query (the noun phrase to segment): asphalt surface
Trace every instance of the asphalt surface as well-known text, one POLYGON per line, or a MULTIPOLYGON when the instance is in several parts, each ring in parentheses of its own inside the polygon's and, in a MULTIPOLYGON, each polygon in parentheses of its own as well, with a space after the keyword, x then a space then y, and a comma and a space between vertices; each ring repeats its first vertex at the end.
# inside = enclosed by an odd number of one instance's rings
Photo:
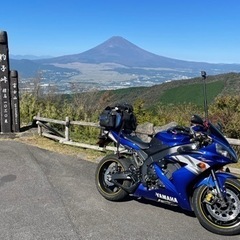
POLYGON ((188 240, 203 239, 220 240, 224 239, 239 240, 240 236, 227 237, 214 234, 209 232, 203 228, 193 214, 189 214, 177 208, 142 200, 130 199, 124 202, 110 202, 104 199, 96 190, 94 179, 96 163, 85 161, 78 158, 59 154, 11 140, 2 140, 0 144, 0 240, 35 240, 42 239, 46 240, 65 239, 118 240, 122 239, 137 240, 155 240, 160 239, 177 240, 188 240))

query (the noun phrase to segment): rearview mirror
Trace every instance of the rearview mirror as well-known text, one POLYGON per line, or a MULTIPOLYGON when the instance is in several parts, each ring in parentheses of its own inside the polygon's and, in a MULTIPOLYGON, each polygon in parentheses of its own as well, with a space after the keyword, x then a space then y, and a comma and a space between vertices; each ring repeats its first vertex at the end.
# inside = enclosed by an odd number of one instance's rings
POLYGON ((197 125, 203 125, 203 120, 200 116, 196 115, 193 115, 191 118, 191 123, 197 125))

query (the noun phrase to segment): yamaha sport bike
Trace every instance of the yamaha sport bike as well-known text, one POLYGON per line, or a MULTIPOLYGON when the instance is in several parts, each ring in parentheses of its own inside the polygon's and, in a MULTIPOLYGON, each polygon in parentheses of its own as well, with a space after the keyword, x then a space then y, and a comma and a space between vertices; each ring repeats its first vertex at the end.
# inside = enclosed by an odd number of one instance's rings
POLYGON ((98 165, 95 174, 96 186, 101 195, 108 200, 113 201, 121 201, 129 195, 139 198, 139 197, 179 207, 185 210, 194 212, 201 225, 208 230, 214 233, 224 235, 233 235, 240 234, 240 183, 237 177, 228 172, 224 171, 224 166, 228 164, 237 163, 238 159, 236 154, 220 130, 208 120, 204 120, 200 117, 196 115, 192 115, 190 127, 175 126, 163 131, 156 133, 152 138, 150 142, 145 142, 131 132, 136 128, 136 122, 131 105, 123 104, 111 108, 109 107, 104 110, 100 117, 100 124, 102 127, 99 144, 105 146, 111 142, 115 143, 117 150, 115 154, 108 155, 101 160, 98 165))

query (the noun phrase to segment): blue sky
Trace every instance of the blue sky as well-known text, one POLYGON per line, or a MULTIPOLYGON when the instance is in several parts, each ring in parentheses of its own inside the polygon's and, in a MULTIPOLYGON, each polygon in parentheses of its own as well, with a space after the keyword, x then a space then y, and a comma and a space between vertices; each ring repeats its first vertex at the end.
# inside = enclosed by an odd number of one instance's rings
POLYGON ((240 0, 234 0, 113 0, 9 0, 2 0, 0 6, 1 13, 0 24, 0 30, 8 32, 9 50, 10 54, 19 54, 24 55, 28 54, 40 56, 46 55, 57 56, 80 53, 96 46, 113 36, 121 36, 140 47, 146 50, 159 55, 184 60, 199 61, 219 63, 240 63, 240 0))

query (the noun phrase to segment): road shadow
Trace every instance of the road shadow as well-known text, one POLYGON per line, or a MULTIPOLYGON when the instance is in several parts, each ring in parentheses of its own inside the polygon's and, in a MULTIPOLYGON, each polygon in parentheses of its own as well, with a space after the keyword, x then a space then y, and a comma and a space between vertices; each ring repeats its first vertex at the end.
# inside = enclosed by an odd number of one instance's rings
POLYGON ((24 126, 23 125, 20 129, 20 132, 26 132, 33 129, 36 129, 38 125, 37 126, 36 121, 34 121, 28 125, 24 126))
POLYGON ((6 175, 0 178, 0 187, 4 185, 6 183, 10 182, 15 181, 17 177, 15 176, 17 175, 10 174, 8 175, 6 175))
POLYGON ((171 211, 179 213, 181 213, 190 217, 196 218, 196 217, 193 211, 189 211, 182 209, 178 206, 173 206, 159 202, 157 202, 143 198, 137 198, 129 196, 126 200, 127 201, 136 201, 142 204, 149 205, 156 207, 165 209, 171 211))

